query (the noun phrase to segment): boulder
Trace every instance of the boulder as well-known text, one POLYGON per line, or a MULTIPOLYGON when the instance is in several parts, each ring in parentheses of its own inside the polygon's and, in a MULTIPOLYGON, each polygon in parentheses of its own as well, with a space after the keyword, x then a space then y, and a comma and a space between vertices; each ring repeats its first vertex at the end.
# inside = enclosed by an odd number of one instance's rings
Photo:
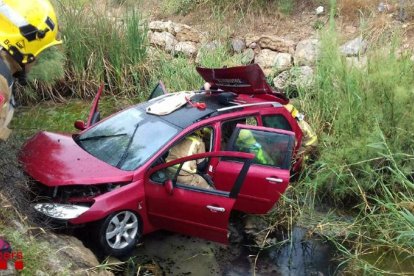
POLYGON ((149 35, 149 40, 151 45, 154 46, 164 49, 168 52, 170 52, 175 49, 174 48, 177 43, 177 41, 173 35, 171 33, 167 32, 150 32, 149 35))
POLYGON ((283 71, 291 67, 292 65, 292 55, 291 55, 287 53, 278 53, 275 59, 274 67, 276 70, 277 71, 283 71))
POLYGON ((276 36, 270 35, 257 36, 255 35, 247 35, 246 38, 246 45, 250 48, 254 48, 258 46, 259 46, 263 49, 268 49, 279 52, 283 52, 293 54, 295 49, 295 45, 294 41, 276 36))
POLYGON ((308 66, 304 66, 300 67, 296 67, 289 70, 283 72, 274 78, 273 81, 274 86, 279 90, 284 90, 288 88, 292 88, 296 90, 301 88, 306 89, 310 88, 314 84, 313 69, 308 66))
POLYGON ((320 48, 320 43, 318 39, 307 39, 302 41, 301 41, 297 44, 296 49, 294 56, 294 64, 297 66, 311 66, 315 64, 319 54, 320 48))
POLYGON ((278 53, 267 49, 263 49, 255 58, 255 62, 260 65, 262 69, 270 69, 268 68, 274 69, 277 71, 282 71, 287 69, 291 67, 292 63, 291 64, 292 57, 290 54, 284 53, 278 53))
POLYGON ((350 57, 355 56, 359 56, 365 54, 365 53, 367 49, 367 43, 361 36, 349 41, 340 47, 340 50, 343 55, 350 57))
POLYGON ((259 64, 259 65, 262 69, 266 69, 271 68, 274 66, 278 53, 268 49, 263 49, 255 58, 255 63, 259 64))
POLYGON ((255 35, 251 34, 247 34, 245 37, 245 42, 247 47, 251 48, 255 48, 257 44, 257 43, 260 39, 260 36, 255 35))
POLYGON ((203 40, 203 35, 202 33, 187 25, 178 23, 174 23, 174 31, 176 38, 179 42, 184 42, 188 41, 196 43, 201 43, 203 40))
POLYGON ((175 45, 174 50, 174 54, 182 54, 187 57, 195 57, 198 51, 196 44, 193 42, 187 41, 185 42, 179 42, 175 45))
POLYGON ((255 53, 253 49, 247 48, 249 49, 245 49, 241 55, 241 63, 247 65, 247 64, 251 64, 254 61, 255 57, 255 53))
POLYGON ((284 90, 288 87, 288 83, 290 76, 290 75, 289 71, 284 71, 278 75, 273 79, 273 83, 274 87, 278 90, 284 90))
POLYGON ((174 23, 170 21, 153 21, 148 24, 149 31, 150 30, 154 32, 168 32, 174 35, 175 35, 174 28, 174 23))
POLYGON ((233 38, 231 41, 231 45, 234 52, 237 53, 242 53, 246 48, 246 43, 243 39, 239 38, 233 38))
POLYGON ((47 236, 42 237, 46 240, 53 252, 56 252, 56 258, 49 258, 49 270, 53 272, 54 275, 65 273, 69 270, 72 275, 89 275, 95 273, 101 275, 113 275, 111 272, 103 270, 101 271, 97 269, 100 264, 92 251, 84 246, 80 240, 72 236, 64 235, 56 235, 48 232, 47 236))

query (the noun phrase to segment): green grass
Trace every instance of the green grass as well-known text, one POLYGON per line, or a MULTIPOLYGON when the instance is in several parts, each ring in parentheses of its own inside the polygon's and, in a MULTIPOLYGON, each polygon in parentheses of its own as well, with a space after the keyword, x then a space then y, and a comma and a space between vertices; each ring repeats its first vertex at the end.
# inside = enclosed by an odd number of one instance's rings
POLYGON ((73 94, 82 97, 87 97, 93 95, 97 84, 104 80, 112 94, 131 95, 138 93, 137 88, 145 82, 145 63, 147 56, 146 50, 148 46, 146 22, 142 19, 140 13, 134 8, 128 10, 121 16, 111 15, 110 10, 106 6, 102 9, 94 9, 92 2, 74 4, 69 1, 61 1, 58 7, 60 15, 62 28, 61 32, 64 39, 64 49, 67 62, 66 66, 67 76, 66 83, 73 94))
POLYGON ((414 214, 414 138, 413 129, 414 116, 411 111, 414 98, 414 64, 409 60, 409 56, 398 56, 394 54, 399 45, 398 35, 391 44, 371 45, 371 50, 368 55, 369 61, 366 69, 350 68, 338 51, 339 43, 335 32, 328 31, 322 35, 322 54, 317 65, 317 81, 313 90, 300 91, 299 102, 309 121, 318 130, 320 156, 316 163, 307 168, 292 196, 303 200, 298 203, 302 208, 316 208, 321 204, 329 204, 339 210, 343 210, 355 218, 347 230, 346 235, 340 238, 330 236, 326 237, 334 242, 346 258, 351 273, 392 273, 407 273, 413 262, 414 250, 414 214), (386 267, 391 257, 395 266, 386 267), (388 258, 383 258, 380 254, 385 254, 388 258), (376 255, 371 252, 383 252, 376 255))

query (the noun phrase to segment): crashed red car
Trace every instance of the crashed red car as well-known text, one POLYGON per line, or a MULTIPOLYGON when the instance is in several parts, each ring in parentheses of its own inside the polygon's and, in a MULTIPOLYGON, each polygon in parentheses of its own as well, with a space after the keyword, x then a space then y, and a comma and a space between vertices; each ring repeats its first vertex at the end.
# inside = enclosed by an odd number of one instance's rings
POLYGON ((283 95, 274 92, 266 82, 262 70, 256 65, 218 69, 196 68, 204 80, 214 86, 212 92, 196 91, 188 102, 167 115, 155 115, 149 112, 153 106, 171 97, 160 81, 149 100, 119 112, 99 122, 98 103, 101 89, 96 97, 87 123, 76 121, 75 126, 83 131, 77 134, 61 134, 46 132, 39 133, 26 142, 21 152, 20 159, 26 172, 32 179, 37 197, 33 207, 43 215, 69 225, 95 225, 96 241, 106 254, 118 256, 128 254, 135 245, 140 236, 159 229, 165 229, 214 241, 226 243, 228 235, 227 226, 231 210, 237 210, 254 214, 264 214, 270 210, 287 188, 292 170, 297 170, 300 165, 300 159, 296 153, 301 144, 302 132, 297 122, 283 105, 289 102, 283 95), (205 189, 177 182, 177 173, 171 173, 170 168, 180 169, 185 161, 207 158, 208 164, 204 170, 197 173, 209 176, 215 188, 205 189), (206 152, 166 162, 170 148, 201 128, 210 130, 205 138, 206 152), (264 164, 252 153, 238 149, 237 142, 242 130, 248 130, 272 159, 270 163, 264 164))

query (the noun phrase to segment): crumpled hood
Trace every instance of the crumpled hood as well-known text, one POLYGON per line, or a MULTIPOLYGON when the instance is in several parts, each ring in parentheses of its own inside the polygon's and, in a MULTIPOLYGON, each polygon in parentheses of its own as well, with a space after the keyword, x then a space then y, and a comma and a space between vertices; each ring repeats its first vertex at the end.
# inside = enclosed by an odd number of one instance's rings
POLYGON ((77 185, 88 184, 94 184, 131 181, 133 176, 133 172, 123 171, 108 164, 96 158, 85 151, 77 145, 71 136, 46 132, 40 132, 26 142, 20 154, 20 160, 26 172, 36 180, 48 186, 59 186, 77 184, 77 185))

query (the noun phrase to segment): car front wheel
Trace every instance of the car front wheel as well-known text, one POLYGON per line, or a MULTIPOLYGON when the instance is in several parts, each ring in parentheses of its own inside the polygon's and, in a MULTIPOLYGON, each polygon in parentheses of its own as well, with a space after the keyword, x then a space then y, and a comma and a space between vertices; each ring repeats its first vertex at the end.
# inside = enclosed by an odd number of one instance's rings
POLYGON ((106 255, 110 255, 118 257, 124 256, 129 254, 135 246, 137 242, 139 237, 140 223, 138 216, 134 213, 130 211, 120 211, 112 214, 102 221, 98 226, 99 235, 98 236, 98 241, 103 250, 106 255))

